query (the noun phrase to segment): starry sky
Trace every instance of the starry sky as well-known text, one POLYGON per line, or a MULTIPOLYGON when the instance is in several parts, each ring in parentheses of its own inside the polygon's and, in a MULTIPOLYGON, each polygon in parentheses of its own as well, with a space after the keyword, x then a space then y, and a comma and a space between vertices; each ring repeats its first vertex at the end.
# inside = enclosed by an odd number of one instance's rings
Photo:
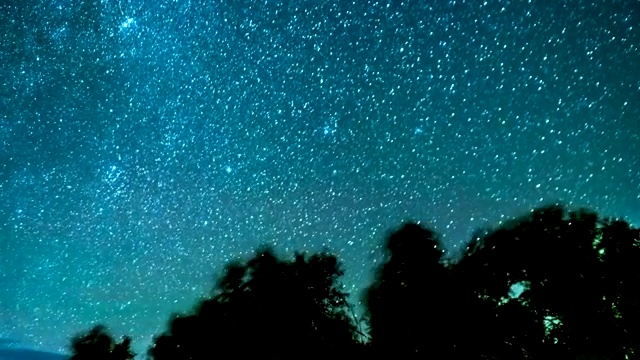
POLYGON ((101 321, 116 335, 132 334, 137 352, 144 351, 154 334, 160 333, 172 312, 187 310, 211 289, 215 277, 228 260, 249 256, 259 244, 272 244, 278 251, 319 250, 326 247, 338 254, 347 268, 344 284, 357 301, 360 290, 372 280, 371 269, 380 263, 384 237, 404 221, 419 221, 436 228, 450 252, 460 248, 474 230, 526 212, 536 206, 557 201, 640 222, 640 8, 635 1, 565 1, 261 0, 28 0, 0 2, 0 336, 32 349, 65 352, 71 335, 101 321))

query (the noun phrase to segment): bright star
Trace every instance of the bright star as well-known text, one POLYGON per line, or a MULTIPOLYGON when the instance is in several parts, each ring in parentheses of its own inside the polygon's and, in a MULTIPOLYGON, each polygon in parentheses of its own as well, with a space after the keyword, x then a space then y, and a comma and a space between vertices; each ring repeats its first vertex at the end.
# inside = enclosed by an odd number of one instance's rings
POLYGON ((132 18, 128 18, 120 25, 121 29, 126 29, 130 27, 135 24, 135 20, 132 18))

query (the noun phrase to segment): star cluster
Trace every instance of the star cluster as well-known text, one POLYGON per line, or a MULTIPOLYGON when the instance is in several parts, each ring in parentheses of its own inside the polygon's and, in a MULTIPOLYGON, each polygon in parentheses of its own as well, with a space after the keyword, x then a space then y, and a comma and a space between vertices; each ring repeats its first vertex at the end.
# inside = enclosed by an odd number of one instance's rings
POLYGON ((185 311, 208 292, 226 261, 251 254, 259 244, 270 244, 280 251, 331 249, 341 257, 347 271, 344 283, 356 301, 381 257, 380 247, 386 234, 404 221, 417 220, 436 228, 451 251, 456 252, 476 228, 494 224, 539 205, 557 201, 640 222, 640 10, 633 1, 429 1, 182 0, 176 1, 112 0, 30 0, 0 4, 0 337, 16 339, 31 348, 65 352, 70 336, 100 321, 118 335, 131 334, 140 353, 175 311, 185 311))

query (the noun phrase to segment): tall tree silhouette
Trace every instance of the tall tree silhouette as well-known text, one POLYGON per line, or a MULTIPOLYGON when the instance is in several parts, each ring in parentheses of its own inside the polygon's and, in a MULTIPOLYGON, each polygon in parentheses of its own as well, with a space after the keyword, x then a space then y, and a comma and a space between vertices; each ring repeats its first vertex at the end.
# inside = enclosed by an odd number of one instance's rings
POLYGON ((326 254, 307 256, 298 253, 293 261, 287 261, 277 258, 271 250, 265 248, 245 264, 235 263, 228 265, 224 275, 217 285, 212 298, 201 302, 191 314, 173 317, 168 330, 157 338, 149 353, 155 360, 208 359, 219 352, 232 352, 240 358, 259 357, 263 359, 325 358, 331 356, 352 356, 358 347, 354 340, 355 328, 348 314, 347 297, 337 282, 342 273, 336 257, 326 254))
POLYGON ((386 246, 388 260, 379 270, 377 281, 368 289, 366 297, 372 345, 376 352, 389 356, 394 353, 401 358, 411 354, 423 358, 428 351, 424 339, 428 336, 425 330, 439 313, 443 311, 440 299, 443 283, 446 279, 446 270, 441 263, 442 251, 435 234, 415 224, 407 224, 388 238, 386 246))
POLYGON ((470 355, 466 351, 470 339, 478 334, 474 326, 479 313, 471 312, 477 302, 465 296, 464 290, 454 285, 451 271, 442 263, 443 251, 436 233, 411 222, 390 235, 386 242, 387 260, 379 270, 376 282, 367 290, 366 301, 373 349, 377 353, 396 358, 423 358, 427 356, 455 356, 470 355), (463 317, 465 322, 460 322, 463 317))
POLYGON ((85 333, 77 335, 72 339, 71 346, 72 353, 71 360, 130 360, 134 359, 135 355, 130 349, 131 341, 130 337, 124 337, 121 343, 115 342, 111 335, 107 331, 103 325, 98 325, 85 333))

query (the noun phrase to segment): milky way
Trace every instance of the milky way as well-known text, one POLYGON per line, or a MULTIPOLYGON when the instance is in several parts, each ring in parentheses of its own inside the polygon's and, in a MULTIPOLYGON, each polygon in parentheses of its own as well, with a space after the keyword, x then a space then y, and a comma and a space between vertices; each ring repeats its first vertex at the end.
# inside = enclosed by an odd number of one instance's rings
POLYGON ((260 1, 27 0, 2 3, 0 14, 0 335, 35 349, 65 352, 70 336, 100 321, 116 335, 131 334, 140 353, 175 311, 185 311, 210 290, 223 265, 231 259, 249 256, 258 245, 271 244, 280 252, 331 250, 339 255, 348 271, 343 282, 357 302, 360 290, 371 281, 371 269, 381 262, 381 246, 387 233, 405 221, 420 221, 438 230, 450 251, 460 249, 473 231, 553 201, 592 209, 640 223, 640 10, 635 1, 364 1, 260 1))

